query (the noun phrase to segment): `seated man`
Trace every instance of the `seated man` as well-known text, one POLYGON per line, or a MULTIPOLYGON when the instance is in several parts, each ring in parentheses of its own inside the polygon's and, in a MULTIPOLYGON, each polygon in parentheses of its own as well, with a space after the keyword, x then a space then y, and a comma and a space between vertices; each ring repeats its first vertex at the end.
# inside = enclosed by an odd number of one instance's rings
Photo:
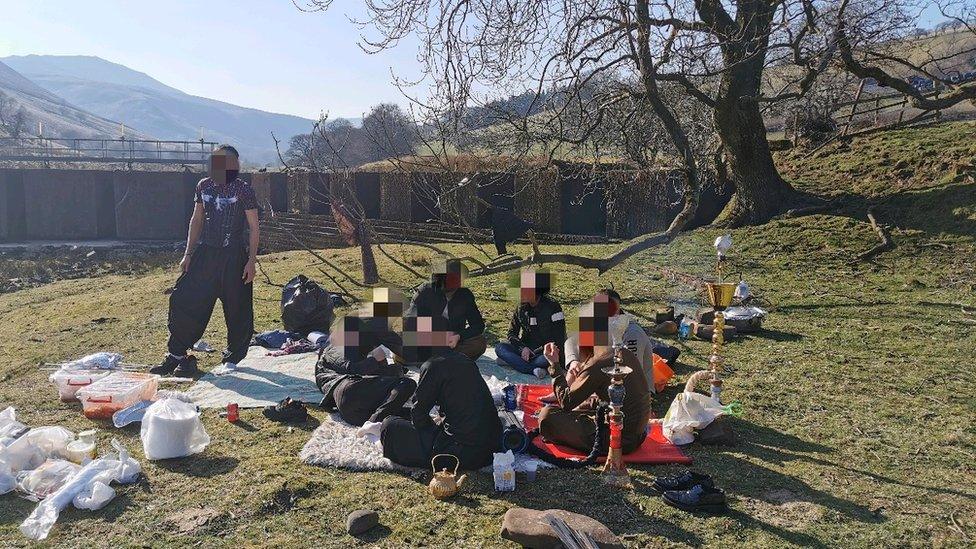
POLYGON ((502 428, 493 398, 475 362, 468 357, 449 348, 445 321, 440 317, 409 317, 404 320, 404 350, 408 361, 423 361, 418 386, 414 396, 409 420, 392 416, 384 420, 380 435, 384 456, 396 463, 412 467, 428 467, 435 454, 451 454, 458 458, 463 469, 476 469, 490 464, 500 444, 502 428), (436 404, 441 417, 436 422, 429 414, 436 404))
MULTIPOLYGON (((580 350, 578 373, 571 381, 567 379, 567 371, 560 365, 558 345, 548 344, 544 352, 550 366, 557 403, 543 408, 539 417, 540 433, 546 440, 585 452, 592 450, 598 427, 593 416, 593 399, 608 400, 608 389, 612 378, 601 370, 614 364, 614 355, 609 336, 608 298, 599 296, 581 309, 579 334, 580 350)), ((636 450, 643 442, 648 432, 651 407, 651 391, 634 354, 625 347, 619 350, 623 364, 632 368, 634 372, 624 378, 625 396, 623 405, 624 421, 622 432, 622 449, 625 454, 636 450)), ((600 425, 599 429, 607 429, 607 425, 600 425)))
MULTIPOLYGON (((637 321, 629 316, 627 328, 624 332, 622 344, 635 355, 648 382, 648 388, 655 393, 653 353, 663 344, 650 338, 637 321)), ((566 340, 565 349, 565 360, 567 372, 569 376, 568 380, 571 384, 582 364, 580 357, 580 349, 577 337, 571 336, 566 340)), ((610 323, 624 314, 620 306, 620 296, 614 289, 603 289, 598 291, 597 295, 607 299, 608 304, 610 323)), ((554 397, 545 401, 555 401, 554 397)))
POLYGON ((324 395, 321 406, 328 411, 338 411, 343 420, 355 426, 361 426, 366 422, 380 422, 392 415, 405 415, 404 405, 413 394, 417 384, 405 375, 402 366, 388 363, 387 354, 382 345, 395 355, 401 353, 401 337, 389 329, 388 319, 381 317, 343 317, 334 325, 328 345, 324 348, 316 365, 316 383, 324 395))
POLYGON ((542 352, 547 343, 554 343, 561 347, 566 339, 565 317, 559 303, 548 296, 551 288, 550 272, 525 270, 520 273, 520 279, 518 288, 520 304, 513 314, 506 341, 499 342, 495 348, 499 360, 523 373, 532 373, 541 379, 547 374, 548 362, 542 352))
POLYGON ((431 282, 421 285, 410 304, 407 316, 412 317, 424 316, 429 317, 439 316, 447 320, 449 333, 449 347, 474 360, 483 355, 488 343, 484 335, 485 323, 472 292, 462 285, 466 270, 463 264, 457 259, 450 259, 435 266, 431 282))

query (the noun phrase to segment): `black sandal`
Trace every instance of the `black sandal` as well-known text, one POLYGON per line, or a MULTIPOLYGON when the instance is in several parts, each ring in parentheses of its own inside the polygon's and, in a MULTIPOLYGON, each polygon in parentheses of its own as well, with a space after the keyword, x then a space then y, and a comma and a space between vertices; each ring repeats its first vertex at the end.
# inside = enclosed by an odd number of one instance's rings
POLYGON ((293 400, 289 397, 287 397, 276 405, 266 407, 263 411, 264 416, 273 421, 284 423, 298 423, 306 421, 308 417, 307 409, 302 402, 293 400))

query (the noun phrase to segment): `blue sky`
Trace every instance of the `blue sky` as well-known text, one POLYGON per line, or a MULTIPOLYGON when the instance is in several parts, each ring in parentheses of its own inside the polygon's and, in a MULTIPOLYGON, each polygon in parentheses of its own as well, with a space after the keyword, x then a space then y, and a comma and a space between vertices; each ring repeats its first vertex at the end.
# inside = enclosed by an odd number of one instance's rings
POLYGON ((331 116, 359 116, 371 106, 384 100, 407 104, 400 91, 391 84, 391 67, 401 76, 417 78, 416 50, 410 43, 380 54, 368 55, 356 45, 361 30, 346 17, 358 15, 361 3, 354 0, 336 0, 327 13, 302 13, 288 0, 168 0, 157 2, 138 0, 32 0, 3 2, 3 18, 0 27, 0 56, 35 54, 93 55, 142 71, 164 83, 195 95, 213 98, 248 107, 315 118, 323 110, 331 116))
MULTIPOLYGON (((153 2, 142 0, 4 0, 2 21, 0 25, 0 56, 35 54, 95 55, 145 73, 183 91, 244 106, 314 118, 322 111, 332 116, 357 117, 379 102, 391 101, 406 105, 407 101, 392 83, 391 71, 412 81, 419 77, 415 44, 407 42, 392 50, 369 56, 357 46, 361 30, 348 19, 362 14, 362 3, 354 0, 336 0, 327 13, 302 13, 288 0, 168 0, 153 2)), ((923 13, 924 24, 932 24, 940 18, 932 6, 923 13)), ((423 95, 421 90, 412 90, 411 95, 423 95)))

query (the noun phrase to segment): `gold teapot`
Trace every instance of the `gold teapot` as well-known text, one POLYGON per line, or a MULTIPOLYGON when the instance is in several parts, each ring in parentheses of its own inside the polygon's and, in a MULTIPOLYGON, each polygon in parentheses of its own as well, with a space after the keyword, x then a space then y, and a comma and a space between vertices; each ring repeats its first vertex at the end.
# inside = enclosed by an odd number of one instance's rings
POLYGON ((460 465, 459 458, 453 455, 447 454, 439 454, 434 456, 431 461, 433 476, 429 484, 429 493, 435 498, 441 500, 449 498, 456 494, 466 478, 466 475, 456 476, 460 465), (434 464, 435 460, 440 457, 446 457, 455 458, 456 464, 453 473, 448 471, 446 467, 438 472, 434 464))

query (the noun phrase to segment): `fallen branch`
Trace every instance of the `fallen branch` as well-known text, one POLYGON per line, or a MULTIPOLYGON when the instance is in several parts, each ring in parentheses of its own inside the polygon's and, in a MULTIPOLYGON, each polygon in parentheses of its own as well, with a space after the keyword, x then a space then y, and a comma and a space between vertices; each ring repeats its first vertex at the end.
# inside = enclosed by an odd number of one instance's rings
POLYGON ((881 242, 879 244, 857 256, 856 260, 861 261, 869 259, 883 252, 894 248, 894 244, 887 230, 878 223, 875 214, 874 208, 870 207, 867 211, 867 217, 872 227, 878 235, 881 242))

